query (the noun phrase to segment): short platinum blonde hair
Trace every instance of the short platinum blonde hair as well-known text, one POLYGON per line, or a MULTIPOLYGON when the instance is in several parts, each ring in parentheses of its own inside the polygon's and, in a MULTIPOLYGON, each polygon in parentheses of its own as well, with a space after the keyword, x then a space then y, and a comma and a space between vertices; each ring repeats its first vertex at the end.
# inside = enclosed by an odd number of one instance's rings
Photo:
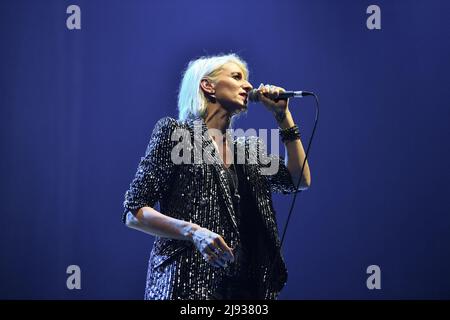
POLYGON ((206 112, 208 100, 200 86, 201 80, 205 78, 214 81, 224 65, 230 62, 234 63, 242 69, 244 78, 248 80, 248 70, 247 63, 236 54, 228 54, 224 55, 220 55, 203 57, 190 61, 187 68, 184 72, 179 91, 178 98, 178 102, 179 120, 184 121, 201 117, 203 118, 206 112))

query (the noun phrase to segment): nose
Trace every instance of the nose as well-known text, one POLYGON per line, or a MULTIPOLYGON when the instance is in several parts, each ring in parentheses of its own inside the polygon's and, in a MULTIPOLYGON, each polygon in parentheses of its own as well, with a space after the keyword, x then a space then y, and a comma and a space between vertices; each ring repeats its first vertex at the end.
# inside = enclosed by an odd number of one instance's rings
POLYGON ((248 92, 253 89, 253 86, 246 80, 245 80, 243 85, 243 89, 247 92, 248 92))

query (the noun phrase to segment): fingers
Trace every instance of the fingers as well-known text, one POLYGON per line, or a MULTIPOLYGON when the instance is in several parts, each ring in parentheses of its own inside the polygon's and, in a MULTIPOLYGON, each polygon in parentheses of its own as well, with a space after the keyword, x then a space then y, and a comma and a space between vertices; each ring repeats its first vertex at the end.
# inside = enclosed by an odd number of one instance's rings
POLYGON ((231 262, 234 262, 234 256, 232 252, 232 250, 226 243, 222 237, 220 237, 216 239, 216 244, 219 249, 223 252, 224 256, 225 259, 231 262))
POLYGON ((214 234, 215 236, 212 240, 208 246, 209 250, 210 250, 226 263, 226 262, 230 261, 232 262, 234 261, 234 257, 232 251, 228 246, 224 240, 220 235, 214 234))
POLYGON ((262 98, 267 100, 267 98, 274 99, 276 99, 279 95, 280 93, 285 91, 283 88, 272 85, 265 85, 261 83, 257 90, 260 95, 260 99, 262 96, 262 98))
POLYGON ((224 267, 226 266, 226 262, 217 254, 212 250, 208 247, 207 247, 203 255, 204 259, 213 266, 216 267, 224 267))
POLYGON ((221 251, 216 248, 215 250, 211 250, 209 247, 204 255, 204 256, 207 261, 212 265, 216 267, 219 267, 226 268, 229 261, 230 260, 227 260, 223 254, 218 252, 221 251))
POLYGON ((212 243, 206 247, 204 251, 208 259, 206 260, 213 265, 223 267, 227 267, 227 263, 235 260, 230 248, 229 248, 221 237, 216 240, 216 242, 212 243), (224 246, 217 245, 222 242, 224 246))
POLYGON ((194 233, 193 240, 197 248, 201 253, 203 257, 207 262, 216 267, 226 267, 228 262, 234 262, 234 257, 232 251, 225 242, 223 238, 219 235, 205 228, 201 228, 194 233))
POLYGON ((259 87, 258 88, 258 100, 263 103, 264 106, 268 105, 271 101, 267 96, 268 88, 267 88, 261 83, 259 87))

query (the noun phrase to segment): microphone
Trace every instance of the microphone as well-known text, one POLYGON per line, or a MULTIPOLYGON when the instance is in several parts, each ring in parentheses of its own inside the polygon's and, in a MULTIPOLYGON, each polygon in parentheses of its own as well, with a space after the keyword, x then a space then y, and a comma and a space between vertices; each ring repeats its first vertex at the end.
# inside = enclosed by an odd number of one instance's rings
MULTIPOLYGON (((305 91, 284 91, 286 92, 282 92, 275 98, 278 100, 292 98, 301 98, 305 96, 315 95, 311 92, 305 91)), ((257 89, 253 89, 248 92, 248 97, 249 101, 254 102, 258 102, 259 100, 258 91, 257 89)))

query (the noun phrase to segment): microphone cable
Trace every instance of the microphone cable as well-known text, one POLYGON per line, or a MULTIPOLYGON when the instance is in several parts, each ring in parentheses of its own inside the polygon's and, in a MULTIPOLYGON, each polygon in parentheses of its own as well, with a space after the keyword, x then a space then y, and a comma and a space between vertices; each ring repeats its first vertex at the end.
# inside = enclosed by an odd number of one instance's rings
MULTIPOLYGON (((316 111, 314 124, 310 139, 309 139, 307 148, 305 153, 305 157, 302 166, 300 176, 298 180, 293 198, 290 207, 287 219, 285 223, 283 228, 282 235, 280 243, 280 256, 284 242, 287 230, 293 210, 295 203, 298 194, 302 192, 302 190, 298 190, 302 180, 303 176, 304 169, 309 153, 310 149, 315 133, 318 121, 319 115, 319 100, 316 94, 312 92, 307 93, 315 98, 316 106, 316 111)), ((268 279, 267 280, 269 284, 272 279, 272 276, 274 271, 275 263, 278 252, 277 252, 271 262, 269 269, 268 279)))

